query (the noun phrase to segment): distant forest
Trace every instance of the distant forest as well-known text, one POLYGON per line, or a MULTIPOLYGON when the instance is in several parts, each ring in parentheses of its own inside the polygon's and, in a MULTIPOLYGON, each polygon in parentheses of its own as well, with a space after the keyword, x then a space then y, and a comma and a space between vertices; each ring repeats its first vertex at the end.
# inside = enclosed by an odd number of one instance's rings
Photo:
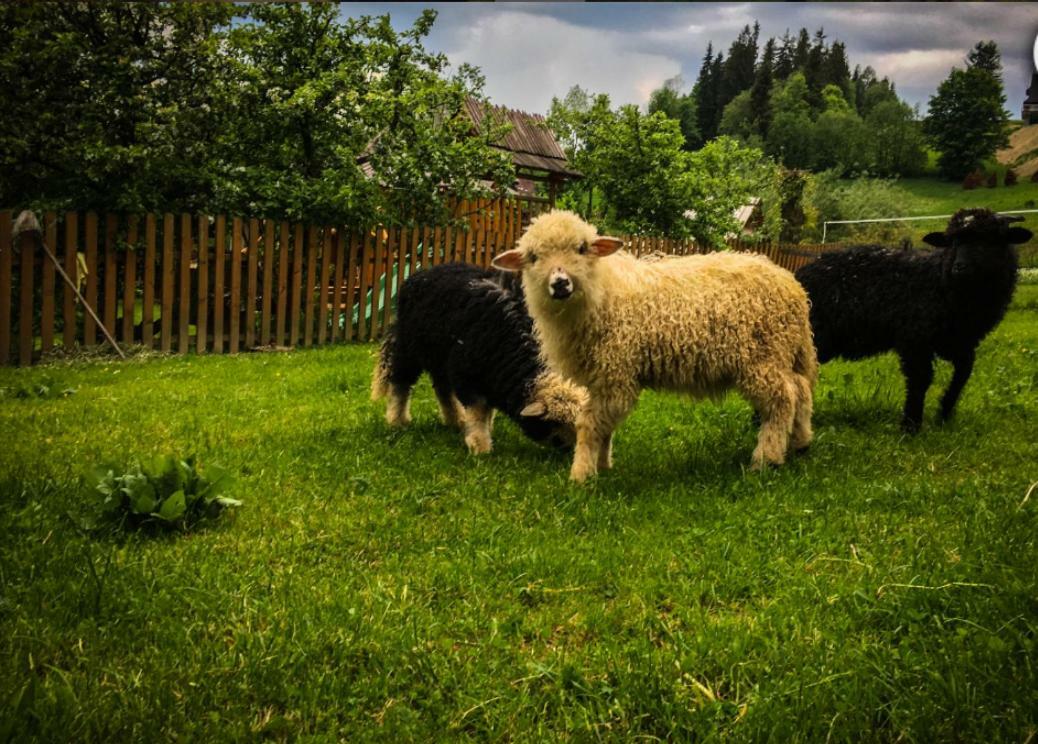
POLYGON ((794 36, 787 31, 780 39, 772 37, 760 45, 759 24, 745 26, 725 54, 708 45, 698 78, 690 90, 684 91, 680 77, 668 81, 651 95, 648 112, 661 112, 680 122, 686 149, 695 150, 718 135, 730 135, 765 152, 787 167, 817 170, 840 168, 849 172, 867 172, 882 176, 915 175, 926 165, 926 143, 918 112, 898 98, 893 81, 878 77, 872 67, 855 65, 852 71, 844 43, 834 39, 830 44, 822 28, 812 34, 804 27, 794 36))

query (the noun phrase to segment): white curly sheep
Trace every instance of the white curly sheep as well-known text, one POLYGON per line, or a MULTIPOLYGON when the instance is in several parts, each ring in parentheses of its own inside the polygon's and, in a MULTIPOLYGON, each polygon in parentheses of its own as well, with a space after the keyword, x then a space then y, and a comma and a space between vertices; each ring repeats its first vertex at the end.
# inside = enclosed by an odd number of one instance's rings
POLYGON ((550 367, 588 389, 591 401, 577 418, 577 444, 570 478, 579 482, 611 465, 612 433, 633 407, 643 387, 676 390, 704 398, 735 387, 752 405, 762 421, 751 463, 754 469, 784 462, 788 448, 805 449, 811 440, 812 394, 818 371, 806 295, 792 274, 763 257, 723 252, 656 262, 641 262, 622 250, 620 239, 598 235, 596 229, 571 212, 558 210, 536 217, 515 248, 494 259, 497 268, 522 272, 523 287, 545 361, 550 367))

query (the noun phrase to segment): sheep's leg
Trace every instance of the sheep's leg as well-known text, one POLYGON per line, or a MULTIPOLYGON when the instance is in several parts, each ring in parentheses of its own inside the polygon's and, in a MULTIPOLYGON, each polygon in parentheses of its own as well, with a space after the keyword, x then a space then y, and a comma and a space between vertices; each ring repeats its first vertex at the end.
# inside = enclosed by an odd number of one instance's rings
POLYGON ((813 392, 811 382, 803 375, 794 373, 793 377, 796 390, 796 402, 792 432, 789 445, 794 452, 802 452, 808 448, 813 437, 811 422, 813 407, 813 392))
POLYGON ((386 414, 386 420, 389 425, 395 427, 407 426, 411 423, 410 404, 412 388, 398 385, 391 385, 389 390, 386 414))
MULTIPOLYGON (((596 474, 599 467, 606 468, 611 467, 611 441, 613 432, 633 403, 625 401, 614 401, 610 406, 590 408, 581 413, 578 417, 576 423, 577 440, 570 475, 571 480, 581 482, 596 474)), ((596 399, 596 394, 592 392, 592 401, 596 399)))
POLYGON ((793 373, 771 369, 753 375, 740 386, 744 394, 761 417, 761 425, 758 436, 758 442, 751 458, 751 469, 760 470, 769 465, 781 465, 784 461, 790 442, 790 434, 793 429, 798 400, 798 385, 792 379, 793 373))
POLYGON ((464 410, 455 396, 451 387, 443 378, 434 375, 432 382, 439 408, 441 420, 444 424, 456 428, 463 428, 464 418, 464 410))
POLYGON ((954 373, 947 389, 940 400, 940 416, 943 421, 948 420, 952 415, 963 389, 970 377, 972 372, 975 358, 975 351, 971 349, 952 359, 954 366, 954 373))
POLYGON ((600 445, 597 464, 598 470, 607 470, 612 468, 612 446, 613 436, 611 432, 604 439, 600 445))
POLYGON ((494 416, 494 410, 484 402, 480 401, 463 408, 464 440, 471 454, 482 454, 490 452, 492 447, 492 441, 491 434, 494 416))
POLYGON ((926 393, 932 382, 933 376, 933 353, 917 353, 910 355, 902 354, 900 358, 902 371, 906 378, 906 398, 901 425, 904 431, 910 433, 918 432, 922 422, 924 405, 926 393))

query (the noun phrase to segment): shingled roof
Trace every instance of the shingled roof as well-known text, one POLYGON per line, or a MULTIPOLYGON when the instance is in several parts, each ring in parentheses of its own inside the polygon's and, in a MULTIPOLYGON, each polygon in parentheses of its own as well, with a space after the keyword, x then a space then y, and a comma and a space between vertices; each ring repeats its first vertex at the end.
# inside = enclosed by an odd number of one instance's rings
POLYGON ((485 107, 480 101, 470 98, 466 102, 467 111, 477 130, 481 128, 487 111, 492 116, 494 125, 509 124, 511 129, 501 141, 491 146, 509 153, 515 166, 537 170, 572 178, 581 178, 582 174, 570 167, 562 149, 547 126, 544 117, 500 106, 485 107))

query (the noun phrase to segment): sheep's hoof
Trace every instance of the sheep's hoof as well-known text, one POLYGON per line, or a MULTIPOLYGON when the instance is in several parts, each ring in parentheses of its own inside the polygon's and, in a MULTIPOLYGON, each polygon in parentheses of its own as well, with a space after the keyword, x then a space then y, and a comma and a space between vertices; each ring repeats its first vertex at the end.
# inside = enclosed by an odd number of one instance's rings
POLYGON ((395 414, 391 411, 387 411, 386 418, 387 423, 390 427, 397 428, 405 427, 411 424, 412 420, 409 413, 399 414, 395 414))
POLYGON ((490 452, 492 448, 492 443, 489 438, 479 435, 469 435, 465 437, 465 442, 471 455, 476 455, 485 454, 490 452))
POLYGON ((574 465, 571 469, 570 474, 570 480, 576 483, 583 483, 590 477, 595 475, 597 472, 591 469, 574 465))
POLYGON ((754 452, 754 454, 751 459, 751 463, 750 468, 751 472, 762 472, 772 467, 778 467, 785 463, 783 458, 767 458, 754 452))
POLYGON ((901 429, 905 434, 916 435, 920 430, 921 426, 921 422, 910 419, 903 419, 901 423, 901 429))

